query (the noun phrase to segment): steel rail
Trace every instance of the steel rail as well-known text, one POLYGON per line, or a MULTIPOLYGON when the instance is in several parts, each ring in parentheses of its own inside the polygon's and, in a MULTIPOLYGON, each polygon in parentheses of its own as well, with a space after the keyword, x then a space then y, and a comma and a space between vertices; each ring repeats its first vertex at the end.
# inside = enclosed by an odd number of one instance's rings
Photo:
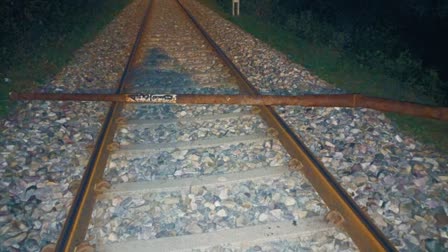
POLYGON ((131 103, 156 103, 195 104, 228 104, 251 105, 266 105, 270 106, 281 105, 290 105, 310 107, 340 107, 367 108, 387 112, 393 112, 415 116, 448 121, 448 107, 434 107, 416 103, 404 102, 374 97, 365 96, 360 94, 339 94, 327 95, 323 94, 311 95, 290 96, 268 95, 219 95, 189 94, 89 94, 50 93, 11 93, 10 98, 14 100, 48 100, 81 101, 109 101, 131 103))
MULTIPOLYGON (((364 214, 332 176, 300 141, 270 106, 259 106, 263 118, 280 133, 279 138, 293 157, 300 159, 305 166, 304 174, 310 181, 330 208, 335 209, 344 216, 345 220, 342 225, 347 231, 361 250, 395 250, 391 244, 364 214), (352 230, 357 230, 358 234, 352 234, 352 230)), ((73 251, 77 245, 83 241, 95 202, 94 188, 96 183, 101 179, 108 154, 105 147, 111 142, 116 126, 112 120, 119 112, 123 104, 118 102, 113 102, 109 110, 102 128, 93 153, 82 179, 81 184, 75 197, 64 227, 56 247, 56 251, 73 251)), ((242 92, 253 95, 257 95, 257 91, 211 39, 187 9, 178 1, 180 5, 205 37, 241 81, 240 86, 242 92)), ((150 1, 135 43, 116 93, 119 94, 123 91, 129 67, 133 61, 140 39, 146 24, 152 2, 150 1)))
MULTIPOLYGON (((340 224, 353 240, 361 251, 397 251, 394 246, 376 226, 367 214, 363 211, 340 185, 334 177, 312 153, 274 110, 272 107, 260 105, 260 114, 270 126, 277 130, 279 139, 292 157, 298 159, 305 166, 301 170, 330 209, 337 211, 345 220, 340 224)), ((258 95, 258 91, 250 83, 246 78, 226 55, 194 17, 188 9, 178 0, 177 1, 182 7, 198 28, 202 34, 216 50, 221 58, 225 62, 241 81, 239 82, 241 91, 247 94, 258 95)))
MULTIPOLYGON (((64 225, 56 245, 55 251, 62 251, 67 252, 76 250, 76 246, 80 245, 84 241, 95 203, 96 196, 94 191, 96 182, 97 183, 101 180, 107 160, 108 155, 107 146, 112 140, 116 128, 116 124, 113 122, 113 118, 119 113, 123 105, 123 103, 113 102, 110 107, 96 142, 95 147, 92 153, 75 196, 64 225)), ((149 17, 149 13, 151 9, 152 1, 148 1, 146 10, 144 15, 131 52, 117 88, 116 94, 120 94, 124 89, 129 70, 134 59, 143 33, 146 28, 147 21, 149 17)))

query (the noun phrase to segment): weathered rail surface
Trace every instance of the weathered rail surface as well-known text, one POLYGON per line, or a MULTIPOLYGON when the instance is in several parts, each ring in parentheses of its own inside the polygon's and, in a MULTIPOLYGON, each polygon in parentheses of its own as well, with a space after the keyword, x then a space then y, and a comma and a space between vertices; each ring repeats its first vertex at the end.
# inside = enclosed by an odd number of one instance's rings
MULTIPOLYGON (((339 232, 336 226, 342 227, 361 250, 395 250, 391 244, 318 161, 299 140, 272 108, 265 106, 250 107, 217 105, 195 106, 165 105, 125 105, 114 101, 109 111, 82 180, 73 184, 79 187, 55 251, 90 251, 95 243, 98 250, 121 251, 128 249, 144 251, 203 249, 224 244, 245 246, 282 239, 302 239, 315 236, 331 236, 339 232), (307 183, 305 176, 325 202, 326 207, 307 183), (85 242, 87 232, 90 238, 85 242)), ((244 94, 257 95, 256 91, 211 39, 190 14, 174 1, 155 1, 150 2, 138 37, 116 94, 127 92, 187 93, 244 94), (195 24, 188 22, 189 16, 195 24)))

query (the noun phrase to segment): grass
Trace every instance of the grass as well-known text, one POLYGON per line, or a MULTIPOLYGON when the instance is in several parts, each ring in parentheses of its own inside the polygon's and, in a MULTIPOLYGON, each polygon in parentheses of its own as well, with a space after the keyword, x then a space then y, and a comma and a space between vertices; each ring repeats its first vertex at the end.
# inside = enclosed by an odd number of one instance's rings
MULTIPOLYGON (((389 76, 380 68, 375 68, 363 66, 356 61, 352 55, 340 51, 330 46, 311 43, 303 39, 297 37, 294 33, 286 31, 281 27, 258 19, 252 16, 246 16, 234 17, 230 15, 230 12, 226 11, 213 0, 201 0, 199 1, 214 10, 223 17, 236 24, 246 31, 287 55, 293 61, 304 66, 314 74, 340 88, 356 93, 387 98, 425 102, 428 100, 410 91, 403 92, 405 84, 400 81, 389 76)), ((448 152, 448 122, 443 122, 429 119, 412 117, 393 113, 385 114, 403 131, 408 135, 416 137, 420 141, 433 146, 443 152, 448 152)))
POLYGON ((13 45, 8 45, 6 49, 15 52, 11 55, 12 59, 6 66, 4 62, 0 62, 0 116, 4 116, 8 113, 13 111, 14 104, 8 100, 8 93, 11 91, 29 91, 45 84, 67 64, 73 57, 76 50, 80 48, 86 43, 94 39, 97 35, 131 0, 112 0, 97 4, 98 8, 90 11, 81 13, 79 17, 70 17, 63 21, 64 25, 57 35, 46 33, 37 41, 30 41, 25 43, 35 43, 21 46, 13 45))

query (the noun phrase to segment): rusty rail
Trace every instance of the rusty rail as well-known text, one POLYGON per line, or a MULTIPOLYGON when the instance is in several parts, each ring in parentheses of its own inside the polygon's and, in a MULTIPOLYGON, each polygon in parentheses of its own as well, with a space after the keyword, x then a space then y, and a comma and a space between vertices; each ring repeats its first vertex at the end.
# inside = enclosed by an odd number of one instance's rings
MULTIPOLYGON (((303 144, 271 107, 267 106, 259 100, 265 96, 259 96, 255 89, 230 61, 221 50, 211 39, 186 9, 187 13, 224 60, 241 80, 240 87, 242 92, 251 95, 240 96, 240 102, 232 96, 225 95, 220 97, 214 96, 215 103, 239 104, 243 101, 253 100, 261 110, 260 114, 268 123, 272 127, 278 131, 280 140, 293 158, 299 159, 303 166, 303 173, 322 197, 330 209, 337 211, 345 220, 340 224, 349 234, 362 251, 379 251, 394 250, 393 246, 362 211, 331 175, 303 144)), ((126 83, 128 69, 132 63, 139 40, 144 28, 144 21, 136 41, 116 94, 109 95, 53 94, 12 94, 11 97, 17 99, 34 98, 47 96, 47 100, 61 100, 55 98, 56 96, 70 98, 65 100, 96 100, 100 97, 106 98, 112 103, 102 128, 94 150, 86 169, 56 247, 56 251, 81 251, 79 245, 83 241, 91 215, 96 196, 94 192, 97 184, 101 179, 105 163, 108 155, 107 145, 111 142, 116 126, 112 119, 121 111, 122 102, 126 102, 126 95, 121 94, 126 83), (88 97, 90 99, 73 99, 81 96, 88 97)), ((179 103, 188 96, 178 95, 158 96, 149 96, 150 102, 153 97, 154 101, 161 102, 179 103)), ((149 97, 142 95, 127 97, 135 102, 142 102, 149 97)), ((354 96, 349 104, 356 104, 360 96, 354 96)), ((270 102, 275 102, 279 97, 272 96, 270 102)), ((314 97, 314 101, 309 101, 308 106, 314 105, 316 101, 314 97)), ((287 105, 287 104, 274 104, 270 105, 287 105)), ((147 19, 148 13, 143 19, 147 19)), ((201 103, 210 103, 202 101, 201 103)))
MULTIPOLYGON (((302 142, 277 113, 269 106, 259 105, 261 117, 268 123, 268 125, 278 131, 278 138, 291 156, 303 164, 302 172, 330 209, 339 212, 345 220, 341 226, 350 236, 361 251, 396 251, 395 247, 373 223, 366 213, 362 211, 359 207, 343 188, 339 185, 333 176, 302 142)), ((207 40, 215 49, 226 64, 240 81, 239 86, 242 93, 253 95, 259 95, 256 89, 233 63, 216 43, 212 40, 210 36, 187 9, 177 0, 207 40)))
POLYGON ((11 93, 10 98, 14 100, 56 100, 79 101, 107 101, 133 103, 165 103, 188 104, 226 104, 259 105, 271 106, 280 105, 290 105, 310 107, 343 107, 366 108, 387 112, 395 112, 419 117, 423 117, 440 120, 448 121, 448 107, 436 107, 413 103, 366 96, 359 94, 312 95, 290 96, 260 95, 214 95, 192 94, 90 94, 45 93, 44 93, 11 93))
MULTIPOLYGON (((95 146, 84 172, 61 232, 54 250, 58 252, 87 251, 92 251, 85 247, 86 243, 84 241, 96 199, 95 187, 101 181, 108 156, 107 145, 111 143, 116 129, 116 124, 113 120, 119 113, 122 108, 123 103, 113 102, 110 106, 96 142, 95 146)), ((127 82, 128 73, 137 52, 137 48, 147 24, 150 15, 152 0, 146 3, 144 15, 131 52, 122 75, 116 91, 116 95, 122 93, 127 82)))

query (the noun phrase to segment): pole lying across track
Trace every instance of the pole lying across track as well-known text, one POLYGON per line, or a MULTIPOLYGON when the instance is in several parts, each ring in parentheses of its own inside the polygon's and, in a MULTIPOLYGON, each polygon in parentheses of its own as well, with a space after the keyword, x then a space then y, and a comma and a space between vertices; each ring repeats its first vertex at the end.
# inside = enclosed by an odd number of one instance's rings
POLYGON ((57 93, 11 93, 10 98, 14 100, 51 100, 74 101, 107 101, 131 103, 163 103, 186 104, 229 104, 252 105, 263 105, 267 106, 282 105, 289 105, 311 107, 343 107, 366 108, 387 112, 395 112, 413 116, 430 118, 439 120, 448 121, 448 107, 436 107, 413 103, 366 96, 359 94, 312 95, 290 96, 262 95, 215 95, 193 94, 79 94, 57 93))

